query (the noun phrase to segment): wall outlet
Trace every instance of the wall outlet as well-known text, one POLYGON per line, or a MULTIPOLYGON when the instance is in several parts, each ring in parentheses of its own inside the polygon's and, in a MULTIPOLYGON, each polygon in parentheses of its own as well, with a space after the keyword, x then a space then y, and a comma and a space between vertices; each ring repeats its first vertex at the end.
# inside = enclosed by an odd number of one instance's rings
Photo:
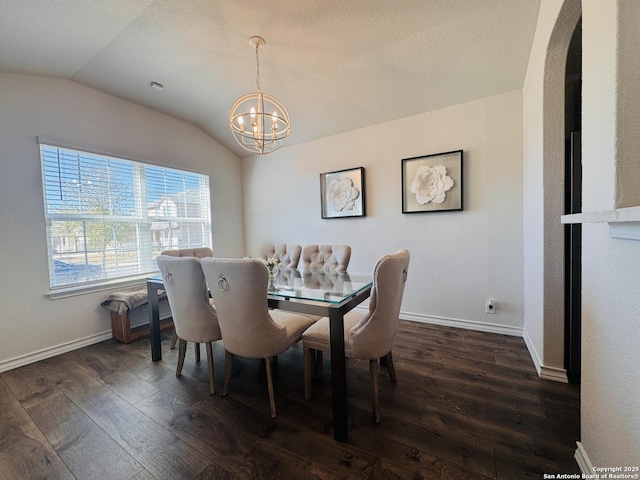
POLYGON ((490 314, 495 314, 496 312, 496 305, 494 299, 490 298, 485 301, 485 313, 490 314))

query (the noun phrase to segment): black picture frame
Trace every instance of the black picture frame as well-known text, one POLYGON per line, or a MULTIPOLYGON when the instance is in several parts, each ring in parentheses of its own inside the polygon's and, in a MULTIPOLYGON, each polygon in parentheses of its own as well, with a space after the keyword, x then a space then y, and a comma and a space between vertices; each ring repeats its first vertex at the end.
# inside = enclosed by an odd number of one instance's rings
POLYGON ((365 176, 364 167, 358 167, 343 170, 321 173, 320 177, 321 207, 321 219, 346 218, 362 217, 366 216, 365 190, 365 176))
POLYGON ((402 193, 402 213, 425 213, 449 211, 463 211, 463 150, 455 150, 446 152, 402 159, 401 163, 402 193))

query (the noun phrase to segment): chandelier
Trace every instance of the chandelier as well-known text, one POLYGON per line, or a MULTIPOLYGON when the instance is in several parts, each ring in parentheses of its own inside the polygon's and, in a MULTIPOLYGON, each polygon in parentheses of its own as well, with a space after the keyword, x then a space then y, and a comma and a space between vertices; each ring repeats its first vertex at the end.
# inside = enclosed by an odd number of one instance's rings
POLYGON ((268 154, 281 147, 290 133, 290 120, 288 112, 282 103, 274 97, 261 91, 260 84, 259 48, 265 44, 264 38, 254 36, 249 39, 249 44, 255 47, 256 57, 256 81, 257 91, 245 95, 238 99, 232 107, 229 116, 229 125, 234 138, 241 147, 254 154, 268 154))

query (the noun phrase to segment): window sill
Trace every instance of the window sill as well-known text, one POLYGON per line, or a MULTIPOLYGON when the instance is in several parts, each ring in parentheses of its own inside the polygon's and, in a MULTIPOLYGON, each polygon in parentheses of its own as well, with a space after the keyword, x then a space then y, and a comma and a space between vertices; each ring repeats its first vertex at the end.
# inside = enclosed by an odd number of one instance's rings
POLYGON ((49 291, 45 295, 52 300, 93 293, 104 291, 111 291, 120 288, 125 288, 144 285, 147 278, 158 273, 156 272, 152 272, 145 274, 125 279, 115 279, 99 283, 65 287, 49 291))
POLYGON ((631 207, 595 212, 588 212, 561 216, 561 224, 567 224, 604 223, 609 223, 609 234, 611 238, 634 240, 640 240, 640 206, 631 207))

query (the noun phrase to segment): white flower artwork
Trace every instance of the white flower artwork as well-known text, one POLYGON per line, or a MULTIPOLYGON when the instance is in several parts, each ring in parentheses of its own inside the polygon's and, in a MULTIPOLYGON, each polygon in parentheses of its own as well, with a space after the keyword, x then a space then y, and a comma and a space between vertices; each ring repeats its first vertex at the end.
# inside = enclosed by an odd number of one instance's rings
POLYGON ((357 217, 362 217, 366 215, 365 202, 364 166, 337 171, 322 173, 320 175, 321 207, 321 214, 323 219, 334 218, 357 217))
POLYGON ((347 177, 340 177, 332 180, 329 184, 327 191, 327 200, 334 212, 342 212, 346 210, 353 210, 360 195, 359 189, 355 187, 353 180, 347 177))
POLYGON ((446 192, 454 186, 454 180, 447 175, 447 170, 444 165, 430 166, 423 165, 418 168, 414 177, 410 185, 410 192, 414 194, 417 202, 422 205, 432 202, 434 204, 442 204, 446 198, 446 192))
POLYGON ((402 213, 434 212, 463 210, 463 150, 453 151, 402 159, 402 213))

